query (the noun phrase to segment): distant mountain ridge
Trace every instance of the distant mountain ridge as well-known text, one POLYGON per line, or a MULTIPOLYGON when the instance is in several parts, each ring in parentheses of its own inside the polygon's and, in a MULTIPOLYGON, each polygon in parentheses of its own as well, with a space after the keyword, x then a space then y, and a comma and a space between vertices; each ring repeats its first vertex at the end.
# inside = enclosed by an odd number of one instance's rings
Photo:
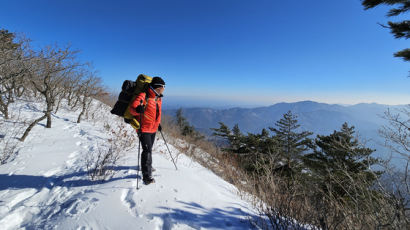
MULTIPOLYGON (((360 104, 349 106, 345 106, 334 104, 328 104, 309 101, 303 101, 292 103, 278 103, 267 107, 247 108, 242 108, 238 107, 227 109, 199 108, 182 108, 183 114, 188 120, 188 121, 198 129, 208 133, 207 129, 214 127, 219 127, 218 122, 223 122, 230 127, 238 123, 242 131, 256 133, 267 127, 274 126, 275 122, 282 118, 283 114, 290 110, 294 114, 298 116, 298 120, 303 129, 307 129, 319 134, 324 134, 329 131, 340 128, 343 123, 347 122, 351 125, 359 127, 373 127, 384 122, 381 117, 388 108, 398 108, 401 106, 392 106, 376 104, 360 104)), ((164 110, 165 113, 174 116, 176 109, 164 110)))
MULTIPOLYGON (((284 113, 290 110, 293 114, 297 115, 301 130, 308 130, 314 133, 313 138, 318 134, 327 135, 331 133, 335 130, 339 130, 344 122, 354 126, 360 140, 370 147, 378 149, 379 154, 385 155, 386 149, 382 148, 383 139, 378 135, 378 130, 387 123, 382 117, 387 109, 398 109, 403 107, 402 105, 396 106, 385 105, 373 103, 369 104, 364 103, 353 105, 343 105, 320 103, 312 101, 303 101, 292 103, 278 103, 267 107, 245 108, 214 109, 210 108, 182 108, 183 116, 196 128, 206 134, 212 134, 211 128, 215 128, 219 127, 218 122, 222 122, 231 128, 237 123, 243 133, 260 133, 263 128, 274 127, 276 122, 282 118, 284 113)), ((163 111, 168 115, 175 116, 176 109, 163 111)))

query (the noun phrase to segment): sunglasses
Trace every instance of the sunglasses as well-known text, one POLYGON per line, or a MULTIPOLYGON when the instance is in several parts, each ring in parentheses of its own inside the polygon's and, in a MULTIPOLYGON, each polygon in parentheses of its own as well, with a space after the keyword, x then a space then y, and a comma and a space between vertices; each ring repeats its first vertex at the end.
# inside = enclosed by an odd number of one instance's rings
POLYGON ((165 85, 159 84, 155 84, 155 86, 159 86, 165 89, 165 85))

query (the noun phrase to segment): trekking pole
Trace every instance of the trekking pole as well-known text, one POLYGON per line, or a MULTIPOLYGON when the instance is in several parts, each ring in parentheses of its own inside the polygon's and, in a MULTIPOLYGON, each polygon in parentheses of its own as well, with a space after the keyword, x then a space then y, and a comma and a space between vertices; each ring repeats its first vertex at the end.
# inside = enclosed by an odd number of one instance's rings
POLYGON ((171 158, 176 169, 177 170, 178 170, 173 157, 169 148, 162 132, 161 130, 160 132, 161 134, 165 143, 171 158))
MULTIPOLYGON (((140 113, 140 119, 139 121, 140 125, 140 129, 138 132, 139 145, 138 146, 138 161, 137 178, 137 189, 136 187, 137 191, 139 189, 138 185, 139 179, 140 163, 140 146, 141 144, 140 135, 143 135, 139 132, 141 130, 142 120, 142 113, 140 113)), ((143 105, 143 100, 141 100, 140 103, 140 105, 143 105)))
MULTIPOLYGON (((139 178, 140 162, 140 147, 141 141, 139 140, 138 151, 138 162, 137 177, 137 189, 136 187, 137 191, 139 188, 138 186, 139 178)), ((138 133, 138 138, 139 138, 139 134, 138 133)))

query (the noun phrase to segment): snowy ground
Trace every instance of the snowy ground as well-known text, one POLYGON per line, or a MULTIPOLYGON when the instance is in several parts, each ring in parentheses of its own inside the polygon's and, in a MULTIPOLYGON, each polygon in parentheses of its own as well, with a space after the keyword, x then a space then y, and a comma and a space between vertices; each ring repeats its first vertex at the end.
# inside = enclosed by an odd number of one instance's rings
MULTIPOLYGON (((248 218, 253 215, 249 204, 241 200, 237 194, 236 188, 182 154, 178 157, 176 170, 159 135, 154 145, 153 165, 157 170, 154 174, 157 183, 145 186, 139 183, 140 189, 136 190, 137 178, 137 147, 125 154, 115 168, 115 175, 103 183, 90 181, 86 171, 84 156, 93 153, 110 138, 103 126, 107 123, 111 124, 119 121, 103 107, 98 107, 102 112, 95 118, 98 122, 84 121, 80 124, 75 123, 77 114, 63 109, 53 117, 52 129, 45 129, 45 120, 35 127, 24 143, 19 146, 19 153, 15 159, 9 163, 0 166, 0 229, 251 229, 248 218)), ((16 115, 18 108, 23 108, 20 118, 39 117, 41 109, 26 102, 21 102, 13 107, 16 115)), ((12 122, 6 122, 0 117, 6 125, 10 126, 9 132, 16 125, 12 122)), ((178 151, 170 145, 173 155, 177 155, 178 151)), ((0 133, 0 138, 6 138, 8 133, 0 133)))

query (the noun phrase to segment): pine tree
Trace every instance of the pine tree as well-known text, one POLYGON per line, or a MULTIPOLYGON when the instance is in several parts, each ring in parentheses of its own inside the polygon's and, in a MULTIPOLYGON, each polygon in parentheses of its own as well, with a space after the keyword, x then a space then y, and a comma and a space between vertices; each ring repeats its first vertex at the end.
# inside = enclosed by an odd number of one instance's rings
POLYGON ((184 136, 191 136, 194 131, 193 127, 190 126, 188 121, 187 120, 183 115, 182 112, 182 108, 181 108, 177 110, 176 115, 176 119, 177 125, 180 129, 181 134, 184 136))
POLYGON ((270 135, 268 130, 262 129, 261 133, 257 134, 249 133, 245 135, 240 131, 238 123, 235 125, 231 131, 223 122, 219 122, 220 126, 219 128, 212 128, 214 136, 218 136, 227 142, 227 146, 221 149, 225 151, 236 154, 239 163, 243 169, 250 173, 254 173, 259 174, 266 164, 271 164, 270 158, 271 159, 270 155, 277 152, 275 150, 277 145, 273 138, 270 135))
POLYGON ((193 138, 196 140, 204 139, 204 137, 202 134, 195 130, 194 126, 190 125, 190 124, 187 120, 183 115, 182 112, 182 108, 181 108, 177 110, 176 115, 176 122, 178 127, 179 127, 181 135, 186 136, 188 136, 193 138))
POLYGON ((271 174, 273 168, 275 168, 275 164, 280 151, 277 139, 275 136, 271 136, 267 129, 262 129, 260 133, 256 134, 248 133, 248 135, 243 138, 243 146, 245 146, 244 151, 247 152, 246 164, 244 163, 242 164, 246 166, 245 169, 249 172, 254 173, 259 176, 261 175, 265 175, 266 173, 271 174))
POLYGON ((186 119, 182 114, 182 108, 181 108, 176 111, 176 118, 177 126, 182 130, 184 126, 188 123, 186 119))
POLYGON ((293 115, 291 111, 289 111, 282 116, 284 117, 275 123, 278 129, 270 127, 269 129, 274 133, 280 149, 281 160, 282 166, 276 170, 280 172, 287 176, 291 176, 301 170, 301 157, 309 148, 311 141, 308 137, 313 134, 307 131, 299 132, 295 131, 301 126, 297 122, 297 116, 293 115))
POLYGON ((379 162, 378 160, 370 156, 374 150, 360 146, 358 139, 354 137, 354 126, 350 127, 344 122, 340 131, 335 131, 331 134, 327 136, 318 135, 315 142, 319 149, 315 149, 313 153, 308 154, 303 157, 304 163, 310 170, 311 179, 315 181, 326 194, 331 193, 334 197, 343 198, 352 193, 349 190, 352 184, 365 182, 370 186, 380 173, 371 170, 371 166, 379 162))
MULTIPOLYGON (((410 1, 406 0, 362 0, 362 4, 366 10, 373 8, 379 5, 399 6, 396 8, 390 9, 387 15, 389 17, 397 16, 404 13, 408 12, 410 9, 410 1)), ((392 34, 397 38, 403 38, 407 39, 410 38, 410 21, 408 20, 397 22, 393 22, 389 21, 387 26, 381 25, 385 27, 389 28, 392 34)), ((403 58, 406 61, 410 61, 410 49, 409 48, 402 50, 395 53, 394 56, 403 58)))
POLYGON ((239 125, 237 124, 236 123, 232 129, 232 136, 230 140, 230 143, 232 147, 232 149, 237 151, 238 152, 243 152, 243 146, 244 148, 243 141, 244 136, 242 133, 239 128, 239 125))
POLYGON ((226 125, 222 122, 219 122, 220 127, 218 128, 210 128, 213 132, 212 136, 216 136, 220 138, 224 141, 227 146, 224 148, 222 148, 222 150, 233 153, 243 153, 244 151, 244 146, 245 144, 243 142, 245 137, 244 136, 241 132, 238 124, 235 125, 232 130, 226 125))
POLYGON ((266 129, 262 129, 261 133, 260 134, 256 134, 248 133, 248 135, 244 138, 243 139, 243 146, 244 144, 246 150, 245 151, 249 153, 260 154, 269 154, 269 145, 270 137, 269 133, 266 129))
POLYGON ((212 135, 220 138, 225 142, 224 144, 228 146, 222 149, 223 151, 232 152, 231 133, 231 131, 228 126, 226 126, 223 122, 219 122, 220 127, 218 128, 210 128, 213 132, 213 134, 212 135))

